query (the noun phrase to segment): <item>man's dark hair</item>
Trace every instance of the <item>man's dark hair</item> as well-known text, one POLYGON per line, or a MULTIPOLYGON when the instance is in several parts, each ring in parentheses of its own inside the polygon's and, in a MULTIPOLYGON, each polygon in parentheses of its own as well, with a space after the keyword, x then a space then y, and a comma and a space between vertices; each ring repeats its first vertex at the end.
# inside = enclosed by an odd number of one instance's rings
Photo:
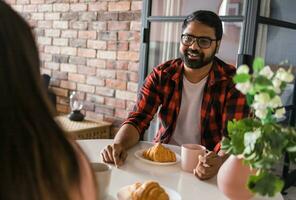
POLYGON ((222 24, 221 20, 217 14, 211 11, 203 10, 200 10, 196 11, 186 17, 182 25, 183 32, 190 22, 197 21, 201 22, 201 23, 206 25, 215 29, 215 35, 217 40, 221 40, 223 33, 222 24))

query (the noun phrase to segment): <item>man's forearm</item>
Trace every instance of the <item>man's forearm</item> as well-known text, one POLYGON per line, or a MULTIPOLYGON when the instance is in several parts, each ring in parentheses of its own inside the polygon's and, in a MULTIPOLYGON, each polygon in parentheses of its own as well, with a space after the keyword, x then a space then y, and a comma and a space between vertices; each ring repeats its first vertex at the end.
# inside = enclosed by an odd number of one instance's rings
POLYGON ((124 124, 119 130, 114 139, 114 143, 116 144, 120 144, 122 145, 124 149, 128 149, 132 147, 133 146, 138 143, 140 137, 139 134, 138 130, 132 125, 130 124, 124 124))

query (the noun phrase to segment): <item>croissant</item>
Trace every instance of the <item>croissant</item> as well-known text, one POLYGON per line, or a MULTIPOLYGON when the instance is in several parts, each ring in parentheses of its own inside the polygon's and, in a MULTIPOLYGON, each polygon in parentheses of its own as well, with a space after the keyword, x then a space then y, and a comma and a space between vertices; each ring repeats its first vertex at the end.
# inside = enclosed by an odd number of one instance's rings
POLYGON ((143 152, 143 157, 150 160, 158 162, 174 162, 176 161, 176 157, 175 153, 168 148, 164 147, 161 143, 157 143, 152 147, 148 149, 143 152))
POLYGON ((131 193, 131 200, 169 200, 169 196, 168 195, 165 191, 157 182, 152 181, 148 181, 142 184, 140 183, 136 183, 131 186, 130 187, 131 190, 134 190, 131 193))

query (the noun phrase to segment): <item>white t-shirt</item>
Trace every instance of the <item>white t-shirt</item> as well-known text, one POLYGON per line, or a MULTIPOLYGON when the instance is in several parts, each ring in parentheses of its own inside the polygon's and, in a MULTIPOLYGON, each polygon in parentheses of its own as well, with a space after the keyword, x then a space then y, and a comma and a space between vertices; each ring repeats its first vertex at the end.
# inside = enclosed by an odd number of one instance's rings
POLYGON ((187 80, 185 76, 183 76, 183 80, 182 97, 180 109, 179 113, 177 118, 176 127, 172 136, 170 143, 179 145, 183 144, 188 143, 200 144, 201 137, 200 132, 200 120, 201 106, 202 104, 204 87, 207 80, 208 76, 207 76, 197 83, 192 83, 187 80))

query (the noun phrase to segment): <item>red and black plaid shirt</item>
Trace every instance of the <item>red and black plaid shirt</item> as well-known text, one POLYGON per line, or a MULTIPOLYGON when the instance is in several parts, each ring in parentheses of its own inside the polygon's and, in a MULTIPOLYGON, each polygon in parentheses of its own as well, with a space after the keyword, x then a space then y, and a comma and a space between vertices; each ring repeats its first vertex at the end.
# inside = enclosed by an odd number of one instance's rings
MULTIPOLYGON (((175 59, 164 63, 154 68, 151 74, 147 77, 143 86, 138 96, 138 100, 133 110, 129 115, 124 124, 128 123, 134 125, 138 130, 141 135, 143 135, 154 115, 160 106, 158 117, 160 118, 160 128, 154 140, 156 142, 160 141, 168 144, 176 126, 177 117, 180 110, 183 80, 183 73, 184 65, 182 59, 175 59)), ((200 123, 201 131, 201 144, 210 150, 219 151, 220 143, 223 135, 227 135, 227 121, 233 119, 240 119, 247 116, 249 110, 246 101, 245 96, 236 89, 234 84, 232 78, 236 71, 235 67, 226 64, 218 58, 215 58, 212 68, 209 73, 207 81, 204 90, 203 102, 202 102, 200 123)))

